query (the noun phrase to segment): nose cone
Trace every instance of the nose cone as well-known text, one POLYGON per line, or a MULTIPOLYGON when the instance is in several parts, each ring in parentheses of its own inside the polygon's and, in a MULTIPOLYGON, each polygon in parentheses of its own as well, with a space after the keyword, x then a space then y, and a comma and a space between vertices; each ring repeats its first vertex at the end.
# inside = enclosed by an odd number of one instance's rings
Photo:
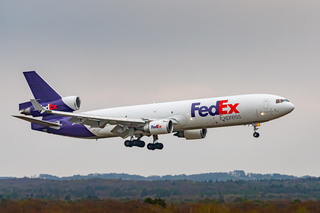
POLYGON ((293 111, 295 107, 292 103, 288 102, 290 103, 286 103, 286 109, 287 113, 289 113, 293 111))

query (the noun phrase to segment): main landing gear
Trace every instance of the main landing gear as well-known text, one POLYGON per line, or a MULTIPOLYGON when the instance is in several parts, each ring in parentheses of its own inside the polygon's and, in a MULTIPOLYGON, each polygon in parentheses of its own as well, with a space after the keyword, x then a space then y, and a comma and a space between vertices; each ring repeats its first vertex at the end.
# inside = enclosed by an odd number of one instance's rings
POLYGON ((125 146, 127 147, 131 147, 136 146, 142 148, 145 146, 145 142, 140 140, 141 137, 136 140, 133 140, 133 137, 131 137, 131 140, 126 140, 124 143, 125 146))
POLYGON ((158 135, 153 135, 153 143, 149 143, 147 146, 148 150, 153 150, 157 149, 162 150, 164 146, 163 145, 163 144, 158 142, 158 135))
MULTIPOLYGON (((125 146, 128 147, 132 147, 134 146, 142 148, 145 146, 145 142, 140 140, 142 138, 140 137, 134 141, 133 136, 132 136, 130 140, 126 140, 124 143, 125 146)), ((162 150, 164 146, 163 144, 158 142, 158 135, 153 135, 153 143, 151 143, 147 144, 147 149, 150 150, 154 150, 159 149, 157 150, 162 150)))
POLYGON ((254 129, 253 137, 257 138, 261 135, 257 132, 256 132, 259 128, 256 127, 261 125, 259 124, 261 123, 253 123, 252 125, 254 129))

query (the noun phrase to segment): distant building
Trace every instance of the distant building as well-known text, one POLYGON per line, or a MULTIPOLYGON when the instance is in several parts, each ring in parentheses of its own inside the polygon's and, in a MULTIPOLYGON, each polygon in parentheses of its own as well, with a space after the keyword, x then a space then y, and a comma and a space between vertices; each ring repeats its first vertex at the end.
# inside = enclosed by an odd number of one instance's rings
POLYGON ((230 175, 235 176, 242 177, 246 177, 246 175, 244 171, 242 170, 234 170, 233 172, 229 172, 230 175))

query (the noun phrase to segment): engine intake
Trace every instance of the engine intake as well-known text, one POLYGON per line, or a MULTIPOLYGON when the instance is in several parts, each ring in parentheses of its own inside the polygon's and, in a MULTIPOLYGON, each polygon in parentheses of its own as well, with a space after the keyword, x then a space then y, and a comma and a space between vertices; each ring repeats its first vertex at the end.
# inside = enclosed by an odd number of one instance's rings
POLYGON ((81 101, 79 97, 77 96, 70 96, 66 97, 63 97, 62 100, 66 105, 74 111, 79 110, 81 106, 81 101))
POLYGON ((194 129, 196 130, 191 130, 179 131, 173 135, 176 136, 180 138, 185 138, 187 140, 201 139, 205 138, 207 133, 207 129, 194 129))
POLYGON ((147 123, 144 127, 144 131, 147 132, 148 132, 154 135, 161 134, 167 134, 172 132, 173 130, 173 124, 171 120, 156 120, 158 121, 153 121, 148 124, 147 123))

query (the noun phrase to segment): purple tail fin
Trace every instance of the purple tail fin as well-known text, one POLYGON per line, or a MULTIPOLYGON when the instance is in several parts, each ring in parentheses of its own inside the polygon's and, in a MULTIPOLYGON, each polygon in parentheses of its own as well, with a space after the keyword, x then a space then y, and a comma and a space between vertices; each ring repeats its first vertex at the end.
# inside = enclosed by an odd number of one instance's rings
MULTIPOLYGON (((50 110, 55 110, 59 111, 72 112, 80 108, 80 101, 79 97, 75 96, 62 97, 42 78, 34 71, 28 71, 23 73, 32 92, 34 97, 41 106, 50 110)), ((19 103, 19 110, 21 114, 30 115, 34 117, 38 117, 40 116, 49 118, 54 117, 50 114, 46 113, 41 113, 37 110, 35 110, 30 100, 29 102, 19 103)))
POLYGON ((31 90, 33 94, 35 99, 39 100, 39 102, 46 102, 61 99, 61 96, 44 80, 34 71, 26 71, 28 72, 23 72, 26 79, 31 90))

